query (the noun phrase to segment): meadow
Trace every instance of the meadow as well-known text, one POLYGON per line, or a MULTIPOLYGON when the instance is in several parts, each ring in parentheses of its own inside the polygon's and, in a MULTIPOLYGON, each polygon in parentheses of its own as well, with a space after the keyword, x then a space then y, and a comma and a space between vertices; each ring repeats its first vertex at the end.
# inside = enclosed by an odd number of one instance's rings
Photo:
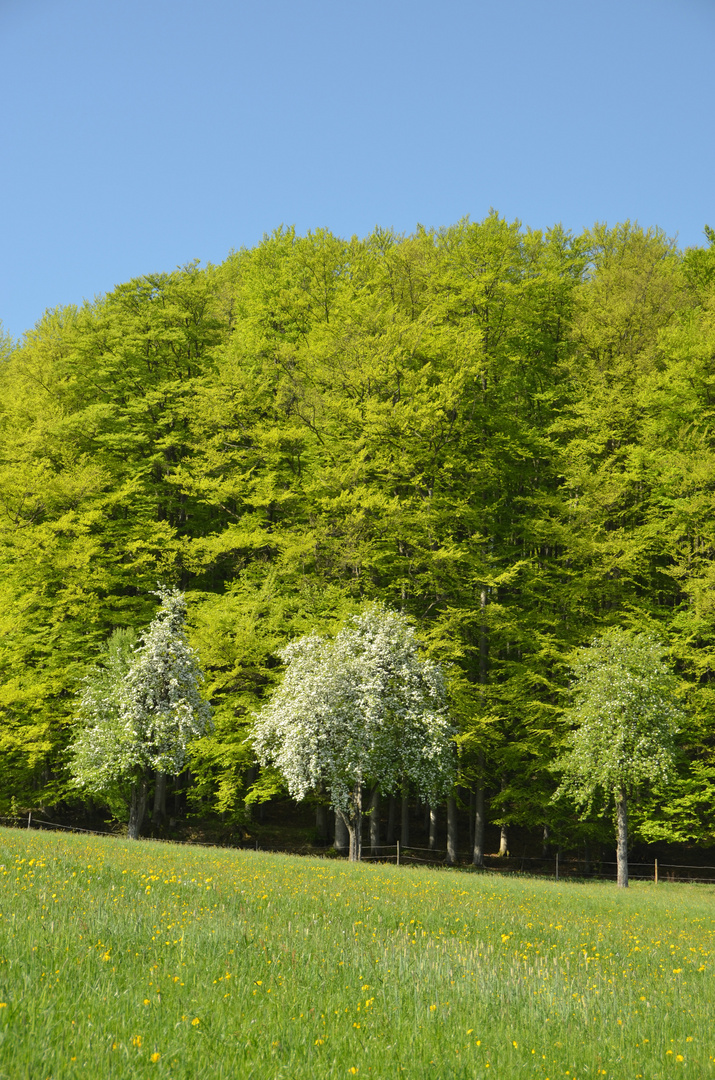
POLYGON ((343 861, 0 829, 0 1080, 68 1080, 73 1077, 260 1080, 370 1077, 379 1080, 435 1078, 601 1077, 628 1080, 715 1076, 715 891, 713 887, 639 883, 622 892, 610 884, 560 882, 451 871, 348 864, 343 861))

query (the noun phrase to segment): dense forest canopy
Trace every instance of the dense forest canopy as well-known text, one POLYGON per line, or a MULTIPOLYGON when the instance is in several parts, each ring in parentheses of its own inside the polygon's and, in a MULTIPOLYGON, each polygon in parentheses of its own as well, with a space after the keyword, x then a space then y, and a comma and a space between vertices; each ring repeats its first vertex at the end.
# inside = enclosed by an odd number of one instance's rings
POLYGON ((190 796, 195 813, 241 815, 250 786, 262 782, 246 737, 251 718, 282 674, 278 654, 297 634, 330 632, 369 601, 380 600, 412 617, 430 656, 448 665, 453 716, 459 728, 460 789, 486 788, 493 818, 573 830, 573 812, 551 797, 559 785, 552 766, 565 741, 570 655, 611 625, 651 633, 664 643, 681 683, 688 724, 679 734, 677 777, 666 798, 655 790, 641 802, 636 827, 642 837, 704 841, 715 838, 715 515, 715 236, 703 248, 681 251, 657 229, 597 226, 581 235, 527 230, 492 213, 483 221, 402 236, 379 228, 364 240, 280 229, 254 249, 231 253, 224 263, 137 278, 92 303, 48 312, 19 344, 5 342, 0 365, 0 810, 77 801, 66 772, 82 681, 117 626, 142 630, 154 615, 157 581, 186 590, 192 642, 199 650, 215 712, 215 728, 193 746, 190 796))

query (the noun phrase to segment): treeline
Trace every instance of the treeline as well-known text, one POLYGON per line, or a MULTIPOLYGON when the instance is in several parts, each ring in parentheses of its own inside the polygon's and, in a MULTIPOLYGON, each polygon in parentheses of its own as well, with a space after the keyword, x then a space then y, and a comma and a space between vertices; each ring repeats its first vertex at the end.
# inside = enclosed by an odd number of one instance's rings
POLYGON ((379 599, 411 616, 431 655, 449 664, 453 713, 459 725, 460 796, 498 822, 547 827, 556 840, 597 834, 602 822, 575 822, 572 808, 551 799, 559 783, 551 768, 563 742, 570 653, 609 625, 652 631, 665 643, 682 683, 689 724, 679 735, 679 776, 669 793, 647 792, 634 828, 642 838, 707 842, 715 837, 715 515, 715 235, 707 229, 709 246, 682 252, 658 230, 597 226, 583 234, 529 231, 492 214, 483 221, 401 236, 379 229, 363 240, 281 229, 254 249, 232 253, 223 264, 137 278, 91 304, 50 311, 0 362, 0 810, 77 802, 65 768, 82 680, 116 627, 146 627, 154 612, 157 580, 187 590, 193 643, 198 647, 215 711, 215 730, 195 745, 189 774, 181 779, 193 813, 243 818, 246 796, 276 791, 277 778, 257 769, 246 737, 250 718, 281 674, 276 654, 289 638, 313 630, 328 632, 367 601, 379 599))

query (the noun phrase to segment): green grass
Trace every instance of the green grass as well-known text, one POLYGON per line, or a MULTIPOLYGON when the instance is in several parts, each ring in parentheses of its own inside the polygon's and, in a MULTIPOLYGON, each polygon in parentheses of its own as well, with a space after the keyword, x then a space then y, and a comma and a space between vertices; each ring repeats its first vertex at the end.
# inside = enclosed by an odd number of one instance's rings
POLYGON ((0 1078, 4 1080, 129 1077, 286 1080, 325 1078, 519 1077, 700 1078, 715 1076, 715 891, 712 887, 640 884, 620 893, 613 885, 565 883, 442 871, 348 865, 335 861, 0 829, 0 1078))

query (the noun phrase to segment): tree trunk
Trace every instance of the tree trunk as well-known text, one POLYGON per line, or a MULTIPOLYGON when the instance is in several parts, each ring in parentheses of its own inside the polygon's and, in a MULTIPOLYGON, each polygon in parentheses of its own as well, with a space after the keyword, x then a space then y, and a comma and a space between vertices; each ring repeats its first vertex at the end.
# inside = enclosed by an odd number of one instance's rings
POLYGON ((628 888, 628 819, 627 796, 625 790, 621 789, 617 802, 617 885, 622 888, 628 888))
MULTIPOLYGON (((478 756, 478 776, 475 797, 474 833, 472 860, 473 865, 481 867, 484 863, 485 808, 484 803, 484 770, 485 766, 484 753, 480 750, 478 756)), ((480 593, 480 605, 483 621, 480 627, 479 678, 483 708, 486 702, 486 688, 488 677, 488 629, 485 617, 487 602, 487 587, 483 586, 480 593)))
POLYGON ((243 812, 243 818, 245 825, 253 821, 253 803, 246 804, 245 797, 257 778, 258 770, 257 766, 251 766, 247 771, 243 780, 244 793, 243 812))
POLYGON ((447 802, 447 861, 448 865, 453 866, 457 864, 457 810, 456 799, 454 795, 449 795, 447 802))
POLYGON ((404 782, 402 791, 401 810, 401 845, 404 849, 409 846, 409 797, 408 786, 404 782))
POLYGON ((329 839, 328 826, 328 807, 323 804, 318 804, 316 808, 316 833, 319 844, 327 844, 329 839))
POLYGON ((369 824, 370 830, 370 847, 372 855, 377 855, 377 851, 380 844, 380 791, 377 786, 372 791, 370 807, 370 820, 369 824))
POLYGON ((474 865, 480 867, 484 865, 484 845, 485 823, 484 794, 484 780, 483 776, 484 762, 484 754, 480 752, 478 758, 479 775, 475 795, 474 838, 472 861, 474 865))
POLYGON ((430 805, 429 810, 429 850, 435 850, 437 846, 438 812, 435 806, 430 805))
POLYGON ((544 824, 543 828, 542 851, 542 858, 548 858, 548 850, 549 838, 550 832, 548 824, 544 824))
POLYGON ((349 850, 349 833, 347 825, 343 816, 340 812, 336 810, 335 815, 335 837, 334 846, 337 851, 342 854, 349 850))
POLYGON ((155 826, 162 824, 166 816, 166 801, 167 773, 156 770, 155 777, 154 798, 152 814, 152 824, 155 826))
MULTIPOLYGON (((500 844, 498 853, 499 857, 504 857, 508 855, 508 829, 506 824, 502 824, 500 827, 500 844)), ((502 777, 501 784, 501 790, 504 791, 506 784, 505 780, 502 777)), ((502 804, 501 813, 505 813, 505 808, 502 804)))
POLYGON ((182 790, 185 781, 184 774, 182 774, 175 778, 174 785, 174 817, 179 818, 181 810, 182 790))
POLYGON ((131 786, 131 792, 130 811, 127 837, 131 840, 137 840, 140 834, 145 814, 147 798, 147 779, 144 777, 131 786))
POLYGON ((359 782, 355 787, 353 794, 353 814, 351 819, 345 819, 348 828, 350 844, 349 851, 349 861, 360 861, 361 857, 362 831, 362 787, 359 782))
POLYGON ((388 818, 387 825, 386 844, 390 846, 394 845, 396 837, 395 833, 396 827, 396 799, 394 795, 390 795, 388 807, 388 818))

